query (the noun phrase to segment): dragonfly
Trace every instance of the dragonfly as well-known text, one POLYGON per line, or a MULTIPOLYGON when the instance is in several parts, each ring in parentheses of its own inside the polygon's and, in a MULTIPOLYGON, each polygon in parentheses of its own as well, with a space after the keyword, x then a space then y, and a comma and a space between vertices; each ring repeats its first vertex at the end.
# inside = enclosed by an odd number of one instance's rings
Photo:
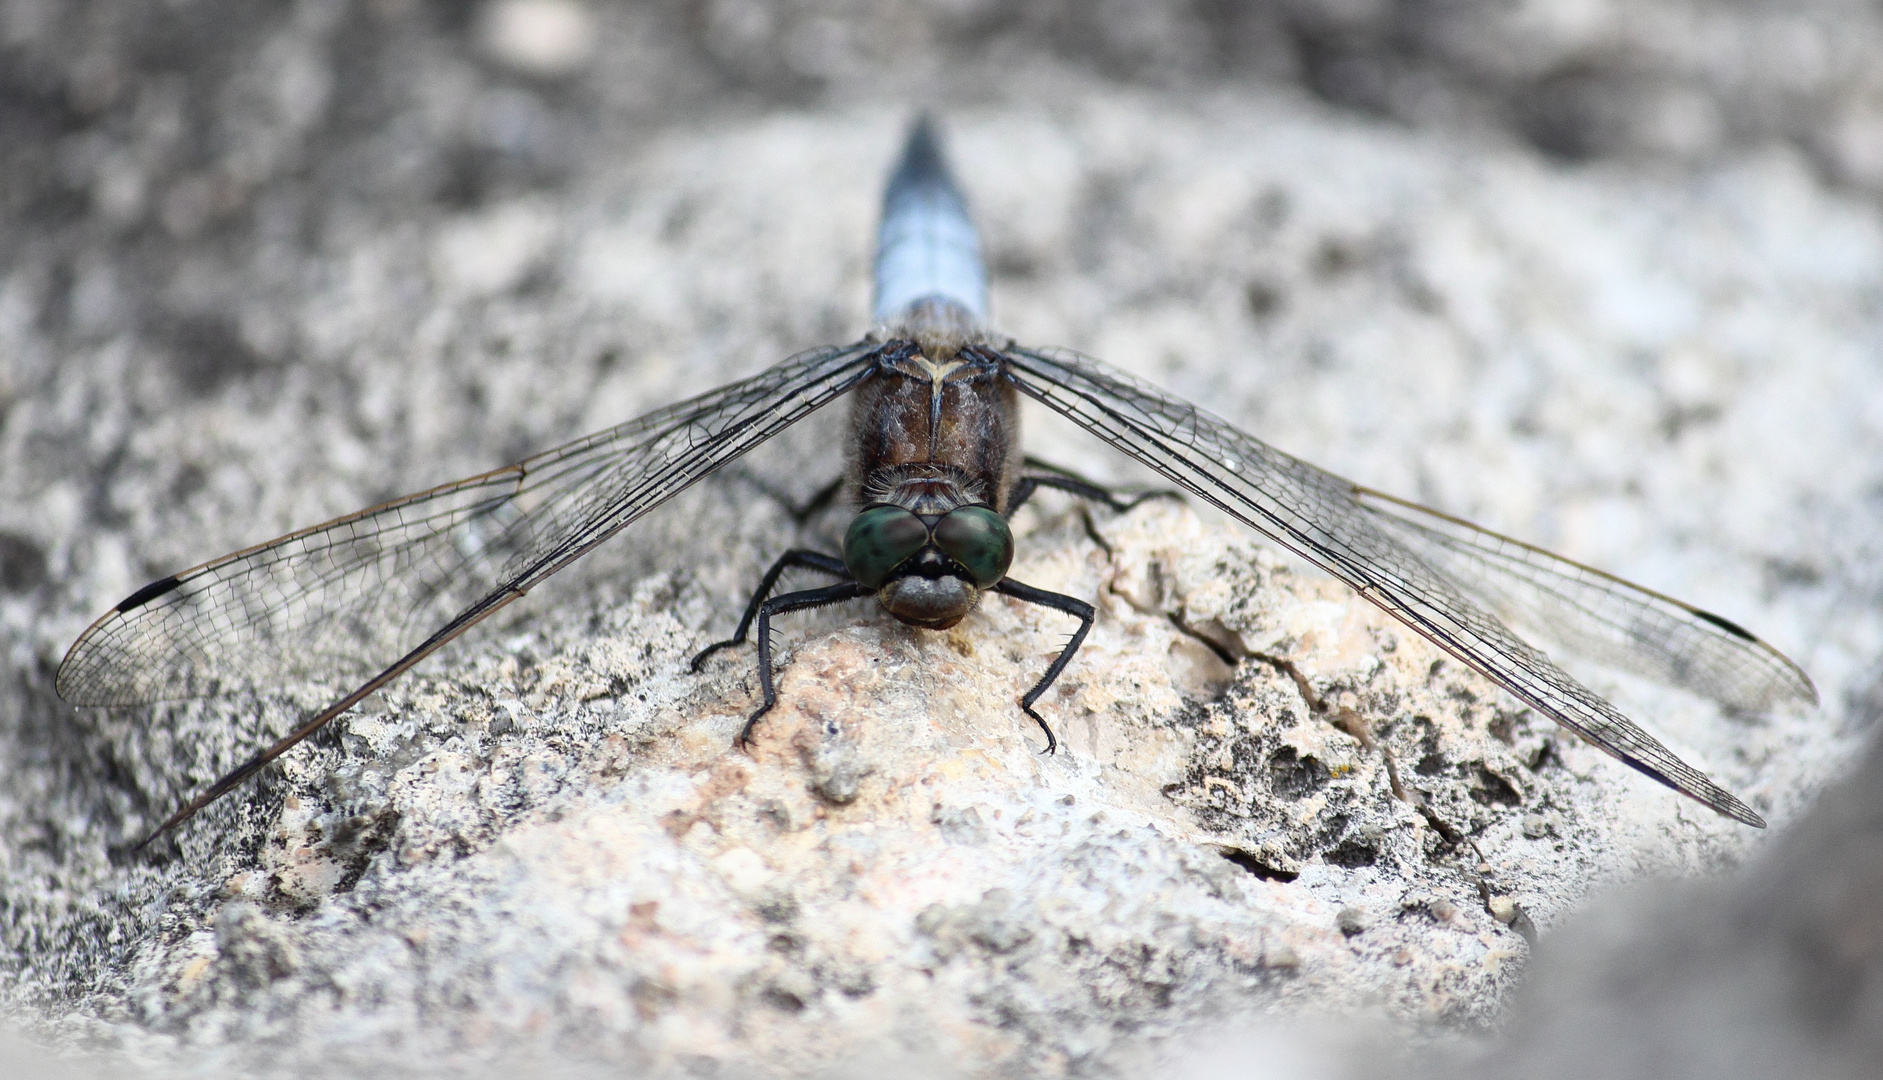
POLYGON ((794 548, 769 567, 732 637, 707 647, 692 666, 755 635, 761 702, 737 735, 743 746, 776 702, 771 621, 792 612, 873 596, 889 615, 913 627, 941 631, 963 620, 990 591, 1076 618, 1079 627, 1017 704, 1057 746, 1037 703, 1072 661, 1096 617, 1093 604, 1014 580, 1012 514, 1042 487, 1128 507, 1109 491, 1066 474, 1029 475, 1020 447, 1020 402, 1031 399, 1314 565, 1535 710, 1646 775, 1734 820, 1763 828, 1762 817, 1561 668, 1506 621, 1547 628, 1557 645, 1748 711, 1818 700, 1799 666, 1734 622, 1601 571, 1342 478, 1282 451, 1156 386, 1070 350, 1028 348, 995 333, 988 321, 988 280, 977 231, 934 124, 923 116, 913 126, 886 187, 876 246, 872 329, 857 342, 803 351, 756 375, 490 472, 411 494, 223 556, 146 584, 99 618, 72 645, 56 674, 56 691, 75 707, 123 707, 209 696, 304 676, 356 672, 363 680, 188 800, 138 845, 168 832, 438 650, 671 499, 818 410, 849 397, 845 490, 855 509, 837 554, 794 548), (776 594, 781 575, 792 569, 827 575, 831 585, 776 594))

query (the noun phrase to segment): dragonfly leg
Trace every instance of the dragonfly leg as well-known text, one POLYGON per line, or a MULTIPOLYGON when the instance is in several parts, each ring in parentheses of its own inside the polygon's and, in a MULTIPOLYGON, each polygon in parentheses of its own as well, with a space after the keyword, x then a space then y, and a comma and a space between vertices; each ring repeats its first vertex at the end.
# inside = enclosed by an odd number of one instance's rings
POLYGON ((790 494, 754 475, 747 474, 743 478, 761 493, 781 505, 797 525, 803 525, 809 518, 833 504, 842 491, 847 478, 841 475, 832 480, 802 503, 796 502, 790 494))
POLYGON ((757 642, 762 704, 748 719, 734 742, 742 748, 748 744, 752 731, 758 720, 773 708, 777 700, 773 677, 770 622, 774 615, 815 608, 871 595, 872 590, 853 580, 818 589, 800 591, 771 598, 757 604, 757 642))
POLYGON ((1022 710, 1040 726, 1048 741, 1045 753, 1054 753, 1058 742, 1051 729, 1033 706, 1065 669, 1092 627, 1095 619, 1095 610, 1092 605, 1071 596, 1045 591, 1005 578, 994 586, 995 591, 1016 599, 1052 608, 1078 617, 1080 626, 1040 679, 1020 701, 1022 710))
POLYGON ((810 518, 834 503, 843 490, 847 478, 840 475, 811 496, 806 502, 799 506, 786 505, 786 509, 797 524, 802 525, 810 518))
MULTIPOLYGON (((1024 476, 1016 483, 1005 514, 1008 519, 1041 487, 1055 488, 1104 505, 1116 512, 1128 511, 1148 499, 1164 497, 1182 499, 1183 493, 1168 489, 1159 489, 1141 493, 1128 500, 1101 486, 1079 478, 1065 475, 1051 474, 1024 476)), ((1104 538, 1093 521, 1088 507, 1082 506, 1080 511, 1085 533, 1109 558, 1113 553, 1112 547, 1104 538)))
POLYGON ((1127 500, 1106 488, 1079 478, 1061 475, 1028 475, 1018 480, 1010 497, 1006 515, 1009 519, 1040 488, 1058 489, 1101 504, 1116 512, 1125 512, 1150 499, 1157 498, 1183 498, 1182 493, 1174 490, 1160 489, 1139 493, 1127 500))
POLYGON ((818 552, 793 548, 780 556, 766 573, 752 596, 734 635, 728 639, 713 643, 694 656, 689 665, 690 672, 697 673, 706 659, 716 652, 743 644, 750 628, 760 609, 786 569, 796 568, 816 570, 847 579, 850 574, 841 559, 818 552))

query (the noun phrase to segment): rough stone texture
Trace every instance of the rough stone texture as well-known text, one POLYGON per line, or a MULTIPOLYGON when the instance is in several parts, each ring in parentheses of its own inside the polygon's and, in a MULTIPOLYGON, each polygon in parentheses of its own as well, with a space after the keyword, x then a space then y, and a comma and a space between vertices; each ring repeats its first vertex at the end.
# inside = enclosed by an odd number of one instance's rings
MULTIPOLYGON (((781 703, 749 756, 728 745, 756 690, 749 651, 685 672, 778 549, 833 541, 837 515, 796 530, 784 508, 834 475, 827 422, 784 437, 389 691, 145 861, 123 851, 144 826, 331 687, 113 715, 74 713, 49 692, 57 656, 92 617, 152 576, 387 496, 486 468, 861 330, 875 197, 912 103, 941 100, 993 262, 996 319, 1023 341, 1076 346, 1154 379, 1307 459, 1618 571, 1754 626, 1812 671, 1827 705, 1809 716, 1741 717, 1598 670, 1583 674, 1782 826, 1844 765, 1883 707, 1876 334, 1883 228, 1858 167, 1877 21, 1869 10, 1538 4, 1487 23, 1473 5, 1255 5, 1238 30, 1182 5, 1112 5, 1088 20, 1054 7, 712 4, 598 9, 588 39, 512 12, 412 3, 65 5, 6 0, 0 61, 0 615, 12 679, 0 707, 0 872, 6 1017, 36 1038, 172 1074, 507 1068, 804 1074, 925 1065, 941 1075, 1146 1073, 1228 1016, 1360 1013, 1385 1032, 1470 1033, 1498 1019, 1527 954, 1525 919, 1547 930, 1598 885, 1732 866, 1761 839, 1665 792, 1524 712, 1338 587, 1294 573, 1247 535, 1162 502, 1085 522, 1055 497, 1022 515, 1021 578, 1099 602, 1095 634, 1045 708, 1066 748, 1047 759, 1014 702, 1070 627, 1062 616, 996 599, 954 633, 915 634, 857 604, 789 622, 781 703), (1591 120, 1570 138, 1532 124, 1535 100, 1597 103, 1575 117, 1684 115, 1642 84, 1731 118, 1660 142, 1591 120), (1733 63, 1780 20, 1820 66, 1733 63), (1387 754, 1448 831, 1392 796, 1387 754)), ((1104 479, 1138 479, 1064 426, 1030 415, 1032 451, 1104 479)), ((1225 1053, 1312 1068, 1292 1027, 1225 1053)), ((1804 927, 1854 925, 1835 896, 1804 927)))

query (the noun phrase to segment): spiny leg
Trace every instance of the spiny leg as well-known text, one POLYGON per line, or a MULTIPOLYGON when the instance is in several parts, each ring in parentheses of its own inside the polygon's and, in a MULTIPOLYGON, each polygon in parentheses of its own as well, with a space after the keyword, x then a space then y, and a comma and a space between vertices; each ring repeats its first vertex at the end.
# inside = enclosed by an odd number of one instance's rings
POLYGON ((774 686, 770 629, 770 621, 773 615, 814 608, 871 595, 873 590, 855 581, 846 581, 832 586, 786 594, 766 600, 757 605, 757 642, 762 704, 748 719, 734 742, 740 747, 745 747, 758 720, 776 705, 776 694, 774 686))
POLYGON ((818 552, 793 548, 780 556, 766 573, 752 596, 734 635, 728 639, 711 644, 694 656, 690 664, 690 671, 697 673, 706 659, 715 652, 745 643, 748 632, 762 605, 770 595, 784 571, 791 568, 811 569, 831 574, 840 578, 849 578, 849 573, 841 559, 818 552))
POLYGON ((1055 753, 1057 742, 1055 734, 1033 706, 1062 673, 1094 624, 1096 611, 1093 606, 1073 597, 1038 589, 1005 577, 993 587, 995 591, 1016 599, 1052 608, 1078 617, 1080 626, 1040 679, 1020 701, 1022 710, 1040 726, 1048 741, 1045 753, 1055 753))
POLYGON ((796 502, 790 494, 752 473, 741 470, 741 477, 759 492, 782 506, 796 524, 802 526, 814 515, 833 504, 842 491, 847 478, 840 475, 815 492, 803 503, 796 502))
MULTIPOLYGON (((1022 477, 1016 484, 1005 515, 1010 520, 1020 507, 1026 503, 1038 488, 1047 487, 1065 491, 1085 499, 1101 503, 1116 512, 1126 512, 1149 499, 1166 497, 1182 500, 1182 493, 1167 489, 1159 489, 1141 493, 1126 501, 1104 487, 1071 475, 1054 474, 1022 477)), ((1080 507, 1081 520, 1088 538, 1109 557, 1115 552, 1104 538, 1093 521, 1088 506, 1080 507)), ((1028 458, 1029 465, 1044 464, 1028 458)))
POLYGON ((793 505, 787 500, 780 499, 795 523, 802 527, 810 518, 833 504, 842 492, 847 479, 840 475, 815 492, 807 501, 800 505, 793 505))
POLYGON ((1157 498, 1183 498, 1182 493, 1174 490, 1160 489, 1140 493, 1127 500, 1101 486, 1079 478, 1062 475, 1029 475, 1017 480, 1005 515, 1009 518, 1040 488, 1054 488, 1099 503, 1116 512, 1125 512, 1150 499, 1157 498))

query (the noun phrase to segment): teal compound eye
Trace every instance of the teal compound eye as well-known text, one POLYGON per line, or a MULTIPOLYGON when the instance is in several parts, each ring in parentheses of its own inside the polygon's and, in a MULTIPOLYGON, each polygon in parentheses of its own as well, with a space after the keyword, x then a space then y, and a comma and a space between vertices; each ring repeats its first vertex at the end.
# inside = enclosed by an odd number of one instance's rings
POLYGON ((990 588, 1004 577, 1014 558, 1014 544, 1008 523, 998 514, 986 506, 967 506, 958 508, 941 518, 934 527, 933 534, 936 545, 950 558, 969 571, 977 588, 990 588))
POLYGON ((928 529, 918 517, 902 507, 884 505, 865 509, 854 518, 847 530, 842 545, 844 563, 854 578, 867 588, 876 589, 883 587, 896 567, 925 547, 929 538, 928 529))

